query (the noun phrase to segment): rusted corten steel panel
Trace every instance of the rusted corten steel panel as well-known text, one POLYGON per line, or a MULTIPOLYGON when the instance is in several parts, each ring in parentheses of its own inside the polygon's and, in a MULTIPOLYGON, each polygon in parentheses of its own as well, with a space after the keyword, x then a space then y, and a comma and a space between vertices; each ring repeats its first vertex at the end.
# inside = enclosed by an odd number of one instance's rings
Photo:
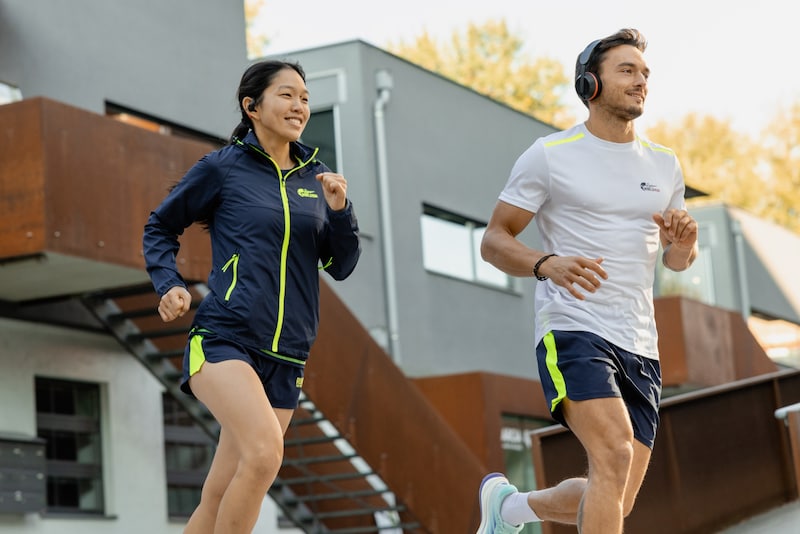
MULTIPOLYGON (((42 98, 36 98, 0 107, 0 126, 3 138, 0 151, 0 261, 36 254, 59 253, 95 261, 136 268, 144 268, 141 243, 143 227, 151 210, 164 198, 170 185, 176 182, 204 154, 216 148, 211 144, 154 133, 90 112, 42 98)), ((199 228, 191 227, 183 237, 179 259, 182 272, 186 278, 205 279, 210 267, 210 246, 199 228)))
MULTIPOLYGON (((717 531, 747 518, 777 507, 798 497, 797 485, 792 472, 792 460, 788 434, 784 424, 773 417, 774 409, 795 402, 800 395, 800 371, 782 371, 667 399, 661 409, 661 425, 657 436, 650 467, 633 512, 626 521, 624 532, 634 534, 703 534, 717 531)), ((533 433, 533 453, 538 485, 545 487, 569 477, 582 475, 586 468, 585 454, 574 435, 559 426, 533 433)), ((544 534, 575 534, 575 527, 544 523, 544 534)))
MULTIPOLYGON (((470 449, 487 467, 488 471, 505 471, 504 454, 500 437, 503 423, 502 416, 506 414, 541 419, 550 419, 550 414, 540 384, 536 381, 506 375, 476 372, 464 374, 413 379, 416 385, 443 416, 470 449)), ((521 358, 535 358, 532 352, 527 355, 520 355, 521 358)))
POLYGON ((695 300, 675 296, 655 299, 655 307, 659 336, 659 349, 662 366, 663 382, 666 387, 688 384, 699 386, 715 386, 750 377, 777 371, 778 367, 768 356, 752 334, 742 316, 737 312, 714 307, 695 300))
POLYGON ((307 368, 304 389, 312 400, 349 440, 370 465, 387 483, 397 495, 399 500, 410 507, 414 516, 424 524, 427 531, 434 533, 464 533, 474 531, 479 523, 477 489, 486 469, 413 384, 382 350, 327 284, 321 284, 321 316, 319 336, 312 350, 307 368))
POLYGON ((0 260, 10 256, 29 256, 40 252, 45 245, 44 149, 42 145, 42 125, 40 109, 40 103, 35 101, 25 101, 17 104, 0 106, 0 193, 0 260))

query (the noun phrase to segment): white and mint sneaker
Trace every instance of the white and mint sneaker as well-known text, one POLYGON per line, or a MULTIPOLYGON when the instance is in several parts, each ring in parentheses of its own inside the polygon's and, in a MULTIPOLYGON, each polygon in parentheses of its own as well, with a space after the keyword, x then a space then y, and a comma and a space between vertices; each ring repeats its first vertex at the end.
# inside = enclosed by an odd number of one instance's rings
POLYGON ((523 525, 515 526, 508 523, 502 519, 500 511, 503 500, 511 494, 516 492, 517 488, 509 483, 508 479, 502 473, 492 473, 485 476, 482 480, 479 491, 479 498, 481 510, 481 522, 476 534, 516 534, 522 530, 523 525))

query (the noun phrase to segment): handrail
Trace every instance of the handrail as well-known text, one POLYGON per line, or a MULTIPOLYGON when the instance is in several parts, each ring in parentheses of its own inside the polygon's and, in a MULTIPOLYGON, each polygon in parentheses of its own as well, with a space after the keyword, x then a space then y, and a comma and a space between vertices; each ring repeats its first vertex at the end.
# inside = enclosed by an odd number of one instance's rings
POLYGON ((777 409, 774 413, 776 418, 784 420, 788 419, 790 413, 800 412, 800 403, 797 403, 790 405, 777 409))

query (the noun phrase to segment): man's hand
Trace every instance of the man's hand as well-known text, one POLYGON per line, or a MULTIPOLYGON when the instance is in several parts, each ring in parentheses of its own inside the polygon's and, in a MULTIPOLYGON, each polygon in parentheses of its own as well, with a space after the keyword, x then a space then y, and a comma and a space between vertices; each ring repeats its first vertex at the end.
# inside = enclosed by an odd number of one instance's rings
POLYGON ((594 293, 601 284, 600 279, 606 280, 608 276, 600 264, 603 262, 603 258, 591 259, 574 256, 554 256, 547 259, 539 268, 539 273, 549 278, 556 284, 565 288, 576 298, 580 300, 585 300, 584 294, 579 291, 578 287, 590 293, 594 293))
POLYGON ((672 270, 681 271, 689 267, 697 256, 698 224, 685 210, 670 208, 662 215, 657 213, 653 215, 653 219, 659 226, 662 244, 665 250, 663 258, 664 265, 672 270))

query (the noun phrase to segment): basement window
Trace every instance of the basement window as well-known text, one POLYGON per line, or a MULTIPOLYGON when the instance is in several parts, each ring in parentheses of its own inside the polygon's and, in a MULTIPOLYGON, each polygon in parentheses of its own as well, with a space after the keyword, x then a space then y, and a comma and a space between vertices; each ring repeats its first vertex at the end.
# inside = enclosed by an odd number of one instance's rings
POLYGON ((97 384, 36 377, 35 381, 38 436, 46 441, 47 513, 94 514, 104 514, 104 494, 100 418, 100 388, 97 384))
POLYGON ((200 502, 202 486, 212 461, 216 443, 194 421, 191 415, 170 394, 166 393, 162 397, 163 411, 168 510, 169 517, 175 519, 185 519, 189 517, 200 502))
POLYGON ((424 266, 427 271, 459 279, 505 289, 512 289, 512 278, 483 260, 480 254, 480 244, 487 224, 428 204, 423 204, 423 212, 421 216, 421 228, 424 266))

